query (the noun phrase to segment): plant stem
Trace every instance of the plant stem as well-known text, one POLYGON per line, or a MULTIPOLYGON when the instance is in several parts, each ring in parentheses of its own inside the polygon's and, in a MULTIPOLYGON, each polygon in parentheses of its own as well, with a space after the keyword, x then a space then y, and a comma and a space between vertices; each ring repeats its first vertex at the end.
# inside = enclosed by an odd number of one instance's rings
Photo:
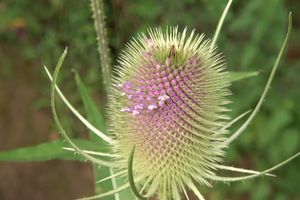
POLYGON ((100 61, 101 65, 104 84, 104 85, 107 91, 107 89, 110 84, 111 66, 110 68, 111 63, 110 52, 108 46, 107 33, 105 21, 104 9, 103 0, 91 0, 91 7, 93 14, 94 23, 97 36, 98 48, 100 56, 100 61))

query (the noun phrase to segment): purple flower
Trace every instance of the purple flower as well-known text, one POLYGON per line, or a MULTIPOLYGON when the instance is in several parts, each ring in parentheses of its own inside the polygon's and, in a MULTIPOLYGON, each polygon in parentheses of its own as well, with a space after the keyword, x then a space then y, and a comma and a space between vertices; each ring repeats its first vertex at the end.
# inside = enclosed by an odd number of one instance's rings
POLYGON ((121 168, 127 168, 127 159, 132 146, 136 145, 136 156, 134 166, 134 172, 139 184, 144 187, 148 196, 156 194, 162 199, 171 199, 173 190, 182 191, 184 187, 192 187, 196 182, 210 185, 206 179, 212 175, 217 163, 221 161, 224 154, 223 150, 226 130, 221 128, 226 124, 228 118, 225 114, 225 105, 229 102, 226 97, 230 94, 229 83, 224 61, 221 55, 217 53, 216 49, 210 50, 211 44, 209 40, 204 40, 204 35, 195 35, 193 31, 188 37, 186 28, 181 34, 177 28, 169 28, 163 33, 161 29, 149 30, 147 35, 142 34, 137 39, 130 43, 120 57, 118 70, 114 82, 117 87, 113 87, 109 102, 110 130, 115 135, 118 142, 114 149, 121 157, 126 159, 120 161, 121 168), (149 182, 158 181, 155 186, 149 184, 149 182))

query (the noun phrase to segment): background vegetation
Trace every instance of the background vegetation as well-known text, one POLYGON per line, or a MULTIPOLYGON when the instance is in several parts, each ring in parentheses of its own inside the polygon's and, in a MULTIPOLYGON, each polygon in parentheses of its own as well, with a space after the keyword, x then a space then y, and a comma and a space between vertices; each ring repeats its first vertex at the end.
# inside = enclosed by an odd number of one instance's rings
MULTIPOLYGON (((53 140, 59 137, 53 126, 49 105, 49 83, 42 68, 43 64, 53 67, 65 46, 69 46, 69 52, 62 77, 64 90, 77 107, 82 107, 71 69, 79 71, 83 80, 89 88, 100 109, 103 109, 104 101, 100 67, 94 29, 88 0, 39 0, 5 0, 0 2, 0 150, 4 150, 53 140)), ((218 43, 220 49, 225 55, 229 70, 240 71, 250 71, 257 70, 261 72, 259 76, 236 83, 232 86, 233 94, 231 107, 233 111, 232 117, 254 106, 263 89, 273 62, 285 35, 288 12, 293 11, 293 30, 285 58, 282 62, 266 101, 260 113, 245 133, 231 145, 225 162, 230 165, 260 170, 271 166, 300 150, 300 81, 299 77, 300 73, 300 2, 296 0, 253 0, 251 1, 235 1, 226 21, 218 43)), ((114 62, 127 41, 138 32, 144 31, 149 27, 172 25, 178 25, 181 29, 186 26, 190 29, 196 28, 197 32, 212 36, 219 18, 226 3, 224 0, 184 0, 180 1, 160 0, 113 0, 105 2, 110 47, 114 62)), ((80 164, 73 162, 50 161, 43 163, 15 164, 0 162, 0 199, 69 199, 93 194, 92 168, 87 164, 80 164)), ((277 178, 263 178, 230 185, 215 184, 213 189, 203 188, 203 192, 208 199, 247 199, 260 200, 264 199, 287 200, 300 199, 299 183, 300 185, 299 158, 276 172, 277 178)), ((71 115, 64 114, 64 122, 74 137, 87 137, 86 130, 73 120, 71 115)))

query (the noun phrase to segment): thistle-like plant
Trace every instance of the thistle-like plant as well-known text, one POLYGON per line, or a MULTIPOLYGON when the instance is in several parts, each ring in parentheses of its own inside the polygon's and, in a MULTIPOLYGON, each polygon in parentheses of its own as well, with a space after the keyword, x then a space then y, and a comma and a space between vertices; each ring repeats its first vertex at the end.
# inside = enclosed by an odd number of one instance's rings
MULTIPOLYGON (((289 17, 288 31, 264 90, 255 108, 242 114, 231 121, 227 114, 229 110, 226 106, 229 102, 227 96, 231 94, 229 89, 230 81, 224 58, 215 45, 224 20, 232 1, 229 1, 218 24, 216 32, 212 40, 208 39, 194 30, 189 33, 185 28, 181 33, 177 27, 169 27, 163 30, 159 28, 151 29, 129 42, 119 58, 119 64, 116 68, 116 72, 111 81, 106 56, 102 56, 102 60, 108 95, 107 115, 109 124, 108 133, 104 134, 88 122, 69 102, 56 85, 58 75, 67 51, 65 51, 59 61, 52 77, 46 67, 45 68, 52 82, 51 97, 51 105, 55 121, 62 135, 69 143, 74 151, 96 164, 120 171, 104 179, 113 179, 127 175, 128 182, 108 192, 84 199, 96 199, 115 194, 130 187, 138 199, 146 199, 154 196, 159 200, 179 200, 184 196, 189 199, 187 190, 192 190, 199 199, 204 199, 200 191, 202 185, 211 186, 211 181, 231 182, 250 179, 264 175, 272 176, 270 172, 283 165, 300 155, 300 152, 273 167, 262 172, 231 167, 222 165, 225 151, 229 144, 243 132, 258 112, 265 98, 287 43, 291 28, 291 13, 289 17), (111 154, 87 151, 77 146, 69 137, 64 130, 58 117, 55 104, 55 95, 56 91, 71 110, 87 127, 110 145, 111 149, 111 154), (250 113, 249 117, 236 132, 230 135, 228 128, 234 123, 250 113), (218 175, 220 170, 226 170, 250 174, 242 177, 223 177, 218 175), (112 159, 100 159, 92 154, 106 156, 112 159)), ((100 53, 106 54, 105 43, 99 38, 100 53)), ((97 32, 101 32, 102 26, 98 26, 97 32)), ((98 18, 103 26, 101 15, 98 18)), ((94 10, 97 19, 98 11, 94 10)), ((96 9, 98 4, 93 4, 96 9)))

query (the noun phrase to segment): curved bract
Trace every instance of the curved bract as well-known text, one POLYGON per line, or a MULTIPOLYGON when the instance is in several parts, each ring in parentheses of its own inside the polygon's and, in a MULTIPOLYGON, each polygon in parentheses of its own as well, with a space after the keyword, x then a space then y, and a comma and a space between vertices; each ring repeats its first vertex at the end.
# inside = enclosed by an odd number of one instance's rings
POLYGON ((196 182, 209 185, 205 178, 214 174, 215 165, 222 160, 226 129, 221 129, 227 122, 225 105, 229 103, 226 97, 230 94, 228 77, 222 56, 218 54, 215 47, 210 51, 211 43, 201 35, 196 35, 193 30, 189 35, 186 29, 181 33, 175 28, 168 28, 164 31, 160 29, 150 29, 147 34, 143 34, 129 43, 120 57, 117 74, 113 79, 114 84, 110 90, 108 115, 110 119, 110 130, 116 137, 116 144, 113 148, 120 157, 120 167, 126 168, 128 156, 133 146, 136 146, 135 152, 134 173, 139 185, 144 186, 148 196, 157 192, 161 199, 170 199, 174 192, 181 192, 181 186, 186 187, 188 182, 192 183, 196 182), (157 186, 150 191, 154 184, 157 186))

